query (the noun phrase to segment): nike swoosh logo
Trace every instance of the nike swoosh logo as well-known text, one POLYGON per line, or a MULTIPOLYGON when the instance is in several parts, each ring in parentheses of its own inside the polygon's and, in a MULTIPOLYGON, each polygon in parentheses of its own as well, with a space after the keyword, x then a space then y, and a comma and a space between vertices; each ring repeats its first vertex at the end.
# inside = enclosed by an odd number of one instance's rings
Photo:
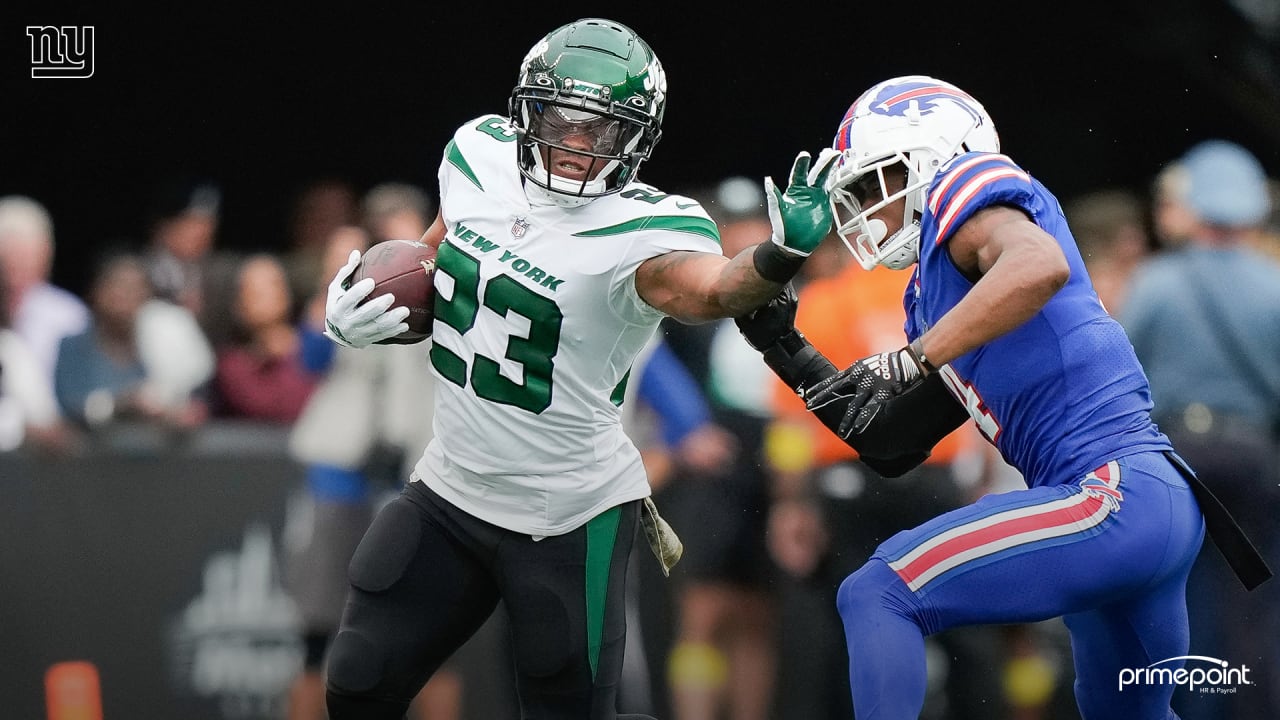
POLYGON ((693 202, 687 204, 683 204, 677 201, 675 204, 678 209, 687 209, 695 206, 699 203, 693 202))

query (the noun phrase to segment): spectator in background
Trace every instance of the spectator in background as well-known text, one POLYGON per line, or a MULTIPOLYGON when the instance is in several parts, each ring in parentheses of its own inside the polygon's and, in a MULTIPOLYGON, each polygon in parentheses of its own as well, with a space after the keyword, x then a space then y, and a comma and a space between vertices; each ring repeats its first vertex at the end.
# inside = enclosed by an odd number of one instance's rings
MULTIPOLYGON (((710 403, 698 382, 671 349, 660 332, 655 334, 635 359, 622 401, 623 425, 639 450, 656 499, 665 503, 664 491, 676 483, 701 483, 708 477, 721 476, 738 448, 734 437, 714 421, 710 403)), ((670 645, 668 604, 673 595, 663 567, 643 554, 633 557, 629 566, 626 651, 619 693, 619 704, 658 717, 671 717, 669 690, 665 676, 670 645)), ((706 520, 688 512, 689 519, 682 527, 706 520)))
MULTIPOLYGON (((423 344, 386 346, 380 349, 390 387, 405 390, 387 392, 383 398, 390 421, 384 426, 382 441, 393 449, 392 455, 400 460, 400 467, 387 467, 394 475, 386 479, 397 485, 410 471, 431 438, 431 395, 434 382, 429 357, 429 341, 423 344)), ((360 223, 365 229, 367 245, 393 239, 417 241, 423 236, 434 214, 431 202, 421 190, 409 184, 389 182, 377 185, 362 197, 360 223)), ((324 294, 317 292, 315 303, 316 317, 323 328, 324 294)), ((340 265, 329 268, 335 272, 340 265)))
POLYGON ((628 415, 628 423, 634 422, 651 483, 656 490, 666 486, 682 468, 704 473, 719 473, 737 447, 731 435, 714 423, 710 404, 701 386, 670 348, 661 334, 655 334, 651 343, 633 365, 632 372, 635 382, 628 382, 625 404, 632 402, 645 409, 628 415), (650 416, 649 422, 634 419, 633 415, 650 416))
POLYGON ((148 275, 156 296, 184 308, 196 318, 204 334, 214 346, 220 346, 228 340, 230 332, 230 302, 238 260, 234 253, 218 251, 216 245, 221 211, 222 193, 218 185, 207 179, 178 178, 163 183, 156 189, 148 215, 148 246, 144 255, 148 275))
MULTIPOLYGON (((1268 216, 1270 202, 1265 174, 1258 160, 1244 147, 1221 140, 1209 140, 1192 147, 1176 164, 1185 171, 1186 201, 1195 218, 1186 243, 1149 261, 1137 271, 1121 320, 1149 377, 1156 421, 1203 480, 1235 514, 1274 566, 1280 549, 1280 528, 1275 517, 1280 501, 1276 464, 1280 421, 1280 265, 1248 245, 1268 216)), ((1234 580, 1218 551, 1205 547, 1193 567, 1188 586, 1192 652, 1246 664, 1269 677, 1233 695, 1181 694, 1178 711, 1185 720, 1280 717, 1280 641, 1280 588, 1274 580, 1249 594, 1234 580)))
POLYGON ((233 340, 218 351, 216 385, 219 413, 228 417, 289 425, 296 421, 316 386, 318 376, 303 365, 301 331, 294 322, 295 308, 283 264, 274 255, 259 253, 246 258, 239 270, 234 311, 233 340))
POLYGON ((310 298, 326 284, 320 281, 320 272, 330 237, 339 227, 359 225, 359 195, 351 183, 338 177, 320 177, 307 182, 296 194, 293 200, 288 222, 288 247, 284 256, 284 260, 294 298, 310 298))
MULTIPOLYGON (((1099 299, 1111 315, 1119 315, 1134 271, 1147 255, 1150 248, 1143 200, 1129 190, 1112 189, 1093 192, 1074 199, 1064 210, 1099 299)), ((1171 213, 1176 211, 1166 208, 1171 213)))
MULTIPOLYGON (((323 667, 328 647, 341 615, 346 589, 346 567, 356 546, 372 518, 372 491, 361 469, 374 442, 375 422, 371 383, 378 374, 378 355, 351 351, 332 344, 322 335, 324 299, 310 298, 302 325, 303 365, 321 379, 291 431, 289 453, 305 467, 307 491, 302 519, 291 518, 286 529, 285 581, 302 614, 306 653, 303 671, 292 686, 288 700, 288 720, 321 720, 325 717, 323 667)), ((352 249, 364 250, 368 243, 367 235, 356 227, 340 228, 331 235, 323 265, 316 274, 336 273, 352 249)))
POLYGON ((213 347, 196 318, 187 308, 158 297, 152 297, 143 306, 138 316, 136 326, 136 339, 139 357, 147 374, 148 392, 155 401, 174 410, 182 408, 192 397, 207 401, 216 368, 216 357, 213 347))
POLYGON ((1260 235, 1256 242, 1257 249, 1275 261, 1280 262, 1280 179, 1270 178, 1268 184, 1271 211, 1265 224, 1260 231, 1260 235))
MULTIPOLYGON (((716 440, 706 446, 712 450, 735 446, 738 450, 728 458, 697 465, 682 463, 658 499, 675 527, 685 538, 685 557, 673 572, 676 617, 675 636, 668 663, 668 679, 674 720, 710 720, 726 717, 742 720, 766 720, 771 710, 776 669, 775 606, 771 589, 774 569, 764 545, 770 482, 761 465, 762 435, 769 413, 767 391, 772 374, 756 352, 745 343, 731 318, 698 325, 666 323, 671 344, 693 341, 684 353, 697 353, 706 373, 699 380, 711 414, 704 430, 684 442, 716 440), (731 443, 717 436, 727 433, 731 443)), ((772 232, 760 183, 737 177, 719 182, 708 195, 705 206, 719 228, 722 253, 730 259, 772 232)), ((804 269, 820 265, 817 252, 805 262, 804 269)))
POLYGON ((46 208, 37 201, 26 196, 12 195, 0 199, 0 262, 8 296, 4 309, 11 321, 11 329, 25 341, 45 376, 45 384, 52 388, 59 344, 64 337, 81 333, 88 327, 90 317, 88 308, 77 295, 49 282, 54 256, 54 237, 52 220, 46 208))
MULTIPOLYGON (((85 332, 65 338, 60 346, 55 375, 55 391, 63 412, 70 418, 88 427, 98 427, 117 419, 134 419, 153 423, 166 428, 189 430, 203 423, 208 413, 204 399, 193 392, 185 397, 171 398, 169 391, 157 388, 139 344, 139 322, 152 295, 145 265, 135 254, 116 254, 107 258, 95 273, 90 293, 91 324, 85 332)), ((177 359, 197 356, 200 350, 170 343, 164 350, 177 359)))
POLYGON ((1185 244, 1195 231, 1197 220, 1194 212, 1189 204, 1189 192, 1190 178, 1187 170, 1178 160, 1168 164, 1157 173, 1152 185, 1152 226, 1157 249, 1175 249, 1185 244))
POLYGON ((372 243, 395 239, 416 241, 421 238, 431 217, 431 203, 424 191, 412 184, 393 182, 376 185, 364 195, 361 204, 362 223, 370 235, 372 243))
POLYGON ((12 329, 9 320, 8 288, 2 266, 0 269, 0 452, 12 451, 25 445, 41 449, 60 450, 68 448, 74 438, 61 417, 51 383, 25 340, 12 329))

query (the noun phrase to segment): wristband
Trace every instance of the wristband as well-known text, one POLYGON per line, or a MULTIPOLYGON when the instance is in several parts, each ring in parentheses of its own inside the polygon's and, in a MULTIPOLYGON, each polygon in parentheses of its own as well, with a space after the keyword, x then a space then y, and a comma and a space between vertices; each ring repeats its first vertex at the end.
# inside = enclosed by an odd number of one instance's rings
POLYGON ((796 255, 788 252, 770 239, 757 245, 753 253, 753 264, 757 273, 764 279, 781 284, 791 280, 806 260, 806 256, 796 255))
POLYGON ((926 375, 937 372, 938 368, 930 362, 924 353, 921 338, 915 338, 907 347, 912 356, 922 369, 926 375))

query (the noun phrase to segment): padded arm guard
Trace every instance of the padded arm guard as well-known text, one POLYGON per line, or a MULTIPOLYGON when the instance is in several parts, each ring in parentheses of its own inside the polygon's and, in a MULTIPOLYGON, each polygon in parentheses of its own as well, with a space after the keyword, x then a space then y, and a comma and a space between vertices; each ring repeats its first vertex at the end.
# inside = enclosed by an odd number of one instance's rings
MULTIPOLYGON (((933 373, 914 389, 890 401, 862 433, 852 433, 843 440, 857 452, 863 462, 883 477, 897 477, 925 462, 935 444, 966 421, 968 415, 949 393, 938 374, 933 373)), ((764 362, 794 391, 801 396, 810 388, 839 371, 800 333, 794 330, 763 351, 764 362)), ((831 403, 813 412, 827 428, 839 436, 838 430, 851 398, 831 403)))

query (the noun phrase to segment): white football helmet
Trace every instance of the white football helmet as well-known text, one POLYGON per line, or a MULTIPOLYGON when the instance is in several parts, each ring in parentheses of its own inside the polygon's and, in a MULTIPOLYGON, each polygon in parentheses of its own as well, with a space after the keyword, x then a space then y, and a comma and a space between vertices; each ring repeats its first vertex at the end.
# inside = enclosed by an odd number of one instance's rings
POLYGON ((928 186, 940 168, 951 158, 972 151, 999 152, 999 140, 993 122, 981 104, 956 86, 932 77, 915 75, 893 78, 873 86, 856 100, 843 118, 832 146, 842 154, 827 180, 837 233, 865 270, 880 264, 893 269, 903 269, 918 261, 921 218, 928 186), (882 221, 868 219, 874 213, 902 197, 906 197, 902 229, 886 238, 887 227, 882 221), (885 181, 886 172, 896 172, 905 167, 906 185, 901 191, 889 194, 885 181))

